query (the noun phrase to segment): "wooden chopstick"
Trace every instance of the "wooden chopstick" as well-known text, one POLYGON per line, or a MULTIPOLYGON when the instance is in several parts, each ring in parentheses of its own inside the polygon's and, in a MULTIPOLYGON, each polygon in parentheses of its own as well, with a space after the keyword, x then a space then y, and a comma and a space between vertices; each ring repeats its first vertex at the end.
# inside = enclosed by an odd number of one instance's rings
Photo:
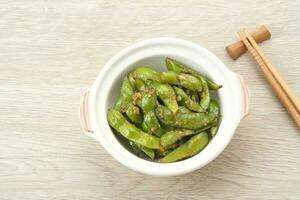
MULTIPOLYGON (((278 97, 282 103, 288 111, 291 116, 296 123, 299 129, 300 127, 300 115, 296 108, 297 106, 297 100, 295 104, 292 101, 276 79, 273 75, 273 74, 269 68, 271 65, 268 66, 263 58, 260 53, 256 50, 257 49, 259 49, 258 45, 256 49, 255 48, 251 45, 249 37, 246 35, 245 31, 242 31, 238 33, 243 42, 261 69, 272 88, 276 93, 278 97)), ((262 53, 261 49, 260 52, 262 53)), ((264 58, 266 58, 265 55, 264 58)))
POLYGON ((268 69, 272 74, 278 83, 282 88, 288 97, 294 105, 294 106, 299 114, 300 114, 300 103, 296 96, 294 94, 290 89, 287 84, 282 77, 278 72, 274 66, 272 65, 270 61, 265 55, 248 31, 244 30, 244 32, 246 36, 250 43, 257 52, 264 62, 268 69))

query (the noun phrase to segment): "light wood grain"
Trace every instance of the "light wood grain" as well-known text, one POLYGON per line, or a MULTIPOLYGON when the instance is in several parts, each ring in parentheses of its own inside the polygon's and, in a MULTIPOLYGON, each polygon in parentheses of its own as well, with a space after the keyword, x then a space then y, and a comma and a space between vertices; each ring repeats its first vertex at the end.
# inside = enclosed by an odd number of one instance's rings
POLYGON ((228 1, 156 0, 151 1, 89 0, 46 1, 42 0, 21 0, 17 1, 1 1, 0 14, 0 200, 24 199, 159 199, 300 199, 300 133, 269 87, 249 54, 245 54, 236 61, 227 56, 224 47, 239 38, 235 33, 244 27, 254 30, 262 24, 266 24, 272 33, 272 39, 260 45, 272 62, 278 69, 296 95, 300 97, 300 64, 300 16, 299 12, 300 2, 277 0, 228 1), (83 135, 77 118, 79 99, 83 91, 90 86, 105 62, 119 50, 137 41, 158 36, 173 36, 193 41, 206 47, 213 52, 234 71, 242 75, 248 83, 252 94, 249 116, 241 122, 231 143, 217 159, 202 169, 184 176, 165 178, 151 177, 135 173, 115 161, 99 144, 83 135))

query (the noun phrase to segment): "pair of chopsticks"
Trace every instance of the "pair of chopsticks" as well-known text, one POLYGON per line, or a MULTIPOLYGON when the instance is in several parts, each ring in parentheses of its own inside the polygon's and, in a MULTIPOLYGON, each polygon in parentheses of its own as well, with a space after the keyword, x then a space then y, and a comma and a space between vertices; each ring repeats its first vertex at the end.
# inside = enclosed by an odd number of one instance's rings
POLYGON ((261 69, 272 88, 276 93, 278 97, 293 119, 296 123, 298 127, 299 129, 300 127, 300 104, 298 99, 297 98, 289 88, 285 81, 283 79, 275 68, 264 54, 254 39, 248 31, 244 29, 240 32, 238 34, 248 50, 251 54, 261 69))

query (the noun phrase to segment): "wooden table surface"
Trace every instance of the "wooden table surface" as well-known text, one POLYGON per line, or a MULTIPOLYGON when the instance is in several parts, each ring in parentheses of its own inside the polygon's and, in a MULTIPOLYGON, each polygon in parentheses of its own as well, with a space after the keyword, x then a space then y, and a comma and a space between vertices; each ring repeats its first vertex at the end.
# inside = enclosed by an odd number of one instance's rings
POLYGON ((73 199, 181 199, 300 199, 300 133, 265 81, 249 54, 244 55, 237 62, 230 59, 224 49, 225 45, 237 39, 237 31, 244 27, 254 30, 262 24, 267 25, 272 33, 272 39, 260 45, 295 93, 300 97, 300 55, 300 2, 279 0, 217 1, 144 0, 138 1, 104 0, 52 0, 2 1, 0 11, 0 199, 73 199), (252 94, 250 115, 242 121, 232 141, 223 153, 214 161, 202 169, 184 176, 163 178, 154 177, 138 174, 128 169, 116 161, 95 141, 83 135, 77 116, 79 99, 83 91, 91 85, 105 62, 121 49, 135 42, 158 36, 168 36, 181 38, 201 44, 214 53, 232 70, 242 75, 248 83, 252 94))

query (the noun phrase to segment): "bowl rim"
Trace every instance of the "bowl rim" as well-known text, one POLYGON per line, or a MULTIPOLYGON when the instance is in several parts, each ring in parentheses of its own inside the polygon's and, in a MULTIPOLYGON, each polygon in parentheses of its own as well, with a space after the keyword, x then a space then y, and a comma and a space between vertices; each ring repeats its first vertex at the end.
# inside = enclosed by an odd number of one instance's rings
MULTIPOLYGON (((234 94, 235 103, 233 103, 234 110, 231 122, 227 125, 226 123, 228 135, 222 142, 219 147, 214 149, 210 155, 206 153, 206 159, 195 159, 207 149, 209 145, 202 151, 198 154, 182 161, 171 163, 159 163, 148 161, 138 157, 126 150, 127 151, 122 153, 120 149, 124 148, 115 137, 106 120, 106 116, 107 108, 100 116, 97 116, 97 103, 99 104, 97 96, 101 85, 107 83, 103 80, 107 80, 107 74, 111 74, 114 67, 120 60, 129 55, 140 51, 144 48, 148 48, 155 45, 167 44, 178 45, 183 48, 197 51, 216 62, 220 71, 224 73, 227 78, 228 83, 233 91, 239 91, 240 89, 236 82, 235 78, 233 78, 233 73, 226 67, 222 61, 218 59, 215 55, 203 47, 192 42, 176 38, 161 37, 159 38, 154 38, 141 41, 123 49, 114 56, 104 65, 95 81, 94 82, 91 88, 89 96, 89 117, 91 122, 91 126, 94 131, 92 137, 98 141, 106 150, 109 153, 118 161, 132 170, 146 174, 158 176, 171 176, 184 174, 203 167, 217 157, 225 148, 231 140, 240 121, 241 117, 240 115, 242 108, 239 102, 241 102, 241 98, 240 94, 234 94), (98 121, 103 121, 104 119, 106 123, 98 123, 98 121), (109 132, 110 136, 105 132, 109 132)), ((103 91, 107 91, 99 94, 104 94, 103 99, 108 99, 108 91, 102 87, 103 91)), ((110 84, 113 84, 113 79, 118 76, 116 74, 114 78, 110 78, 110 84)), ((121 73, 115 70, 115 73, 117 73, 121 73)))

